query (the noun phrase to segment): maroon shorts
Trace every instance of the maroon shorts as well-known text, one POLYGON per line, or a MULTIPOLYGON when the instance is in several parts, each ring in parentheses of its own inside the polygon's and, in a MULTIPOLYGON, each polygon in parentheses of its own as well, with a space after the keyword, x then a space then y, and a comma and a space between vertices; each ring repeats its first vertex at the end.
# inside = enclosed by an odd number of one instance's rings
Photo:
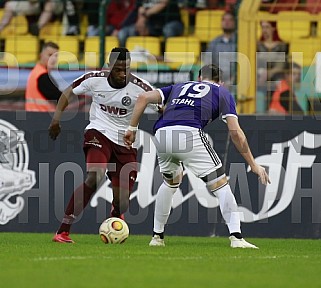
POLYGON ((137 176, 137 150, 133 148, 129 149, 123 146, 121 146, 109 140, 108 138, 98 131, 94 129, 85 131, 83 148, 86 158, 87 171, 97 168, 103 168, 108 170, 107 174, 111 181, 113 186, 129 189, 131 191, 136 180, 137 176))

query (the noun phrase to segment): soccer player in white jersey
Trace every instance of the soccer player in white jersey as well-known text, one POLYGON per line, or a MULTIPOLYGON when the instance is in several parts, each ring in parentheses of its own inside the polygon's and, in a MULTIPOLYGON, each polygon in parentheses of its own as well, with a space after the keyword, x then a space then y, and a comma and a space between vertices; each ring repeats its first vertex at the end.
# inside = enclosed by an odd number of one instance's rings
POLYGON ((87 175, 85 181, 74 191, 66 208, 64 218, 52 241, 63 243, 74 243, 69 235, 71 226, 75 219, 84 209, 100 183, 104 178, 106 170, 112 184, 113 198, 111 216, 123 218, 123 213, 128 209, 130 193, 136 180, 137 172, 136 161, 137 149, 133 148, 128 149, 123 142, 123 136, 128 126, 135 103, 139 94, 153 89, 150 84, 134 75, 130 71, 130 55, 128 49, 120 47, 112 49, 109 59, 110 70, 95 71, 87 73, 75 80, 71 86, 61 96, 58 102, 57 107, 49 128, 50 137, 55 140, 61 131, 60 120, 62 113, 67 106, 72 94, 92 96, 92 103, 90 108, 89 117, 90 122, 85 129, 83 149, 85 154, 87 175))
POLYGON ((203 129, 207 124, 220 117, 226 122, 233 142, 238 150, 250 166, 252 171, 258 175, 262 183, 266 185, 270 180, 264 168, 256 163, 247 142, 246 137, 239 125, 233 97, 227 89, 220 85, 222 71, 215 65, 207 65, 202 67, 199 74, 200 82, 194 81, 173 85, 149 92, 141 93, 137 100, 128 129, 125 134, 124 143, 130 148, 135 138, 137 124, 148 103, 161 103, 166 107, 154 126, 155 138, 159 165, 164 181, 158 191, 155 206, 153 237, 149 246, 164 246, 164 227, 170 214, 172 199, 182 180, 183 171, 182 164, 187 167, 207 184, 208 189, 218 198, 222 215, 228 227, 230 234, 231 248, 258 248, 244 240, 241 233, 240 218, 237 208, 237 204, 228 182, 220 159, 204 134, 203 129))

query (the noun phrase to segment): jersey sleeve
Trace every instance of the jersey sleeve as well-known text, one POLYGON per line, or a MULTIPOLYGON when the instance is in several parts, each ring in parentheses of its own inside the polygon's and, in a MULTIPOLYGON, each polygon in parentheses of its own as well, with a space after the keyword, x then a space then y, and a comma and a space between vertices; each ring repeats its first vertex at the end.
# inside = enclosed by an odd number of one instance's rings
POLYGON ((162 100, 162 104, 165 105, 167 102, 171 93, 173 86, 173 85, 169 86, 163 87, 159 89, 156 89, 160 92, 162 100))
POLYGON ((237 118, 236 105, 234 98, 229 91, 225 88, 221 86, 219 90, 219 111, 223 121, 225 121, 226 117, 232 116, 237 118))
POLYGON ((144 79, 142 79, 142 80, 147 87, 146 89, 145 87, 145 91, 150 91, 155 90, 155 88, 152 84, 151 86, 151 83, 144 79))
POLYGON ((90 84, 91 74, 93 73, 86 73, 78 78, 72 83, 73 93, 77 95, 82 95, 87 94, 85 95, 90 95, 89 92, 91 91, 90 84))

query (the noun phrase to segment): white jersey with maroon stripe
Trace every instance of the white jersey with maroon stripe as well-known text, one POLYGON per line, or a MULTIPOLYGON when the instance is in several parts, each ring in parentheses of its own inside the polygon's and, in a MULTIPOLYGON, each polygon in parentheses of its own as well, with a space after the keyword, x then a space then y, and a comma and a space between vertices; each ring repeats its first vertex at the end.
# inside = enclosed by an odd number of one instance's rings
POLYGON ((129 75, 129 83, 124 88, 118 89, 111 87, 107 79, 110 71, 95 71, 84 74, 73 82, 73 93, 77 95, 84 95, 92 97, 92 103, 90 108, 89 117, 90 122, 85 129, 95 129, 99 131, 113 142, 119 145, 125 146, 123 142, 123 135, 129 125, 132 113, 138 96, 141 92, 153 90, 153 88, 150 83, 132 74, 129 75))

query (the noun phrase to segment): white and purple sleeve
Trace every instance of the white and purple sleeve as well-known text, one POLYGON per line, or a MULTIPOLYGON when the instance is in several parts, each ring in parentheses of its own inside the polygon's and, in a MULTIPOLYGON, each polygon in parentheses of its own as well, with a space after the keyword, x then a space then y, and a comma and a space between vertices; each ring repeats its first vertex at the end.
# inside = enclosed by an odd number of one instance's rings
POLYGON ((219 107, 220 113, 222 116, 222 121, 223 119, 224 123, 226 118, 231 116, 232 117, 238 118, 238 116, 236 110, 236 104, 234 98, 228 90, 222 87, 219 90, 219 107))
POLYGON ((169 86, 163 87, 159 89, 156 90, 159 91, 162 99, 162 104, 164 105, 166 104, 171 93, 173 85, 169 86))

